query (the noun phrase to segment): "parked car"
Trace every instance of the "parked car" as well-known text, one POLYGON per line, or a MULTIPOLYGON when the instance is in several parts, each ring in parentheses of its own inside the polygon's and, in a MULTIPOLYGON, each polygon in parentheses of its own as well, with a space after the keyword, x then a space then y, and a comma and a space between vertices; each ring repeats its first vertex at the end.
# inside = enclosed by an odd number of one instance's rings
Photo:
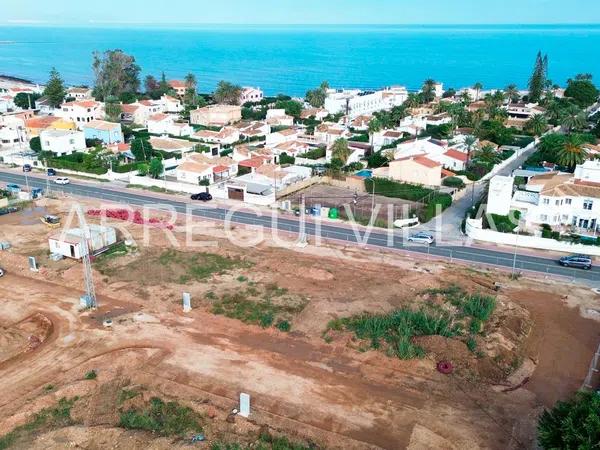
POLYGON ((6 186, 6 190, 10 192, 12 194, 18 194, 21 190, 20 186, 16 184, 7 184, 6 186))
POLYGON ((413 242, 418 243, 429 244, 427 245, 433 244, 434 240, 435 240, 433 236, 427 233, 423 232, 419 232, 408 237, 408 242, 413 242))
POLYGON ((204 201, 204 202, 212 200, 212 196, 210 193, 206 192, 203 192, 199 193, 190 195, 192 200, 197 200, 204 201))
POLYGON ((571 255, 569 256, 561 257, 559 262, 562 266, 567 267, 581 268, 589 271, 592 267, 592 260, 590 256, 584 255, 571 255))
POLYGON ((56 170, 52 168, 48 168, 47 171, 47 175, 50 176, 56 176, 56 170))
POLYGON ((54 180, 54 182, 57 184, 61 185, 65 185, 70 183, 70 181, 68 177, 59 177, 54 180))
POLYGON ((29 164, 24 164, 22 170, 23 168, 23 172, 31 172, 32 170, 32 166, 29 164))
POLYGON ((5 275, 5 271, 1 268, 0 269, 0 277, 3 277, 5 275))

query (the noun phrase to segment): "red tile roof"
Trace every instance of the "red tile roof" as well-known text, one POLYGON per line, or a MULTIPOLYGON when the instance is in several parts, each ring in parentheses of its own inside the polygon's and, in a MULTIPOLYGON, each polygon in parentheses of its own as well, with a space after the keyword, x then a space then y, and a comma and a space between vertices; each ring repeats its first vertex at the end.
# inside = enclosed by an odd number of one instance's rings
POLYGON ((219 173, 224 172, 229 170, 229 167, 227 166, 222 165, 218 165, 213 167, 213 173, 219 173))
POLYGON ((441 164, 428 158, 424 156, 418 156, 414 158, 415 162, 426 167, 431 168, 439 167, 441 164))
POLYGON ((468 155, 455 149, 449 149, 443 154, 453 159, 455 159, 463 162, 467 162, 468 158, 468 155))
POLYGON ((254 158, 247 159, 239 162, 238 165, 244 167, 255 168, 259 167, 265 163, 265 162, 264 158, 260 157, 252 157, 254 158))

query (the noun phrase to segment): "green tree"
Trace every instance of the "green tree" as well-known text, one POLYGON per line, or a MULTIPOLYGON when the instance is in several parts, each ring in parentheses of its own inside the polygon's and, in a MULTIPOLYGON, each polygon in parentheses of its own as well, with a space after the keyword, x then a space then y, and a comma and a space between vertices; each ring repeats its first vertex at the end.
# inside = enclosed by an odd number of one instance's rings
POLYGON ((239 104, 239 100, 242 90, 242 88, 238 85, 236 85, 226 81, 220 81, 213 95, 214 98, 217 103, 235 105, 239 104))
POLYGON ((571 98, 581 107, 587 107, 595 103, 598 99, 600 93, 592 81, 591 75, 587 74, 578 74, 575 79, 568 80, 568 85, 565 91, 565 96, 571 98))
POLYGON ((494 164, 498 162, 500 158, 494 148, 490 145, 484 145, 480 150, 475 153, 475 158, 479 161, 487 163, 494 164))
POLYGON ((419 94, 413 93, 409 93, 407 99, 404 103, 405 108, 414 108, 419 106, 422 102, 421 96, 419 94))
POLYGON ((105 110, 106 120, 114 122, 119 122, 120 117, 122 110, 121 103, 116 97, 110 96, 105 99, 105 110))
POLYGON ((108 50, 103 53, 94 52, 92 66, 95 78, 94 94, 97 99, 103 100, 108 97, 113 96, 119 97, 122 93, 127 92, 136 93, 139 89, 140 85, 140 81, 139 77, 141 70, 140 66, 136 63, 135 58, 118 49, 116 50, 108 50))
POLYGON ((186 89, 183 100, 184 104, 187 109, 191 109, 197 106, 198 102, 197 87, 197 81, 195 75, 190 72, 185 78, 186 89))
POLYGON ((164 167, 163 163, 161 159, 155 157, 151 159, 148 169, 148 171, 152 178, 158 178, 162 175, 164 168, 164 167))
POLYGON ((577 130, 582 129, 587 125, 587 116, 585 112, 575 105, 571 105, 563 110, 563 114, 560 123, 563 128, 568 132, 570 132, 575 129, 577 130))
POLYGON ((41 152, 42 148, 41 145, 41 141, 39 136, 37 136, 32 138, 31 138, 29 143, 30 147, 30 149, 36 152, 41 152))
POLYGON ((351 150, 349 148, 347 140, 342 138, 335 141, 333 145, 331 150, 332 160, 336 159, 342 162, 342 166, 346 164, 348 159, 351 154, 351 150))
POLYGON ((371 148, 373 146, 373 142, 374 134, 382 130, 382 124, 381 122, 377 117, 373 117, 369 122, 368 127, 368 131, 371 148))
POLYGON ((600 448, 600 395, 593 391, 579 391, 571 401, 557 402, 553 409, 544 411, 541 415, 538 422, 538 443, 544 450, 556 450, 560 449, 571 450, 591 450, 600 448))
POLYGON ((536 60, 532 74, 529 81, 529 100, 532 102, 539 102, 542 96, 547 80, 547 67, 548 63, 547 56, 543 56, 540 50, 536 56, 536 60))
POLYGON ((525 130, 536 136, 540 136, 547 130, 548 126, 548 122, 546 118, 543 114, 535 114, 526 122, 525 126, 525 130))
POLYGON ((481 91, 483 88, 483 84, 480 82, 476 82, 473 86, 472 88, 476 91, 476 96, 475 101, 478 101, 480 96, 481 91))
POLYGON ((47 98, 50 105, 54 108, 59 107, 63 102, 65 98, 66 94, 63 81, 58 72, 54 67, 50 73, 49 80, 46 85, 43 95, 47 98))
POLYGON ((140 138, 136 138, 131 141, 131 151, 135 158, 137 162, 142 162, 147 161, 151 158, 153 153, 153 149, 151 145, 147 140, 140 138))
POLYGON ((297 119, 300 117, 303 107, 301 103, 297 101, 293 100, 278 100, 275 104, 275 109, 284 109, 286 114, 292 116, 297 119))
POLYGON ((145 91, 148 95, 149 94, 154 91, 158 90, 159 85, 157 80, 156 79, 153 75, 147 75, 144 82, 145 91))
POLYGON ((582 146, 586 142, 580 134, 574 134, 567 136, 562 146, 558 152, 558 163, 571 169, 587 160, 588 156, 588 151, 582 146))
POLYGON ((144 163, 141 163, 137 165, 138 175, 141 176, 146 176, 148 173, 149 172, 149 168, 148 164, 144 163))
POLYGON ((467 162, 469 162, 471 158, 471 154, 474 146, 477 141, 476 137, 471 135, 467 135, 464 139, 464 145, 466 146, 467 150, 467 162))
POLYGON ((509 103, 515 103, 519 101, 520 97, 519 91, 516 85, 514 84, 510 84, 505 88, 505 93, 508 99, 509 99, 509 103))
POLYGON ((327 91, 330 87, 328 81, 323 81, 319 87, 315 89, 307 91, 305 99, 311 106, 317 108, 321 108, 324 106, 325 100, 327 96, 327 91))
POLYGON ((435 98, 435 88, 436 82, 432 79, 428 79, 424 81, 421 92, 424 103, 428 103, 432 102, 435 98))
POLYGON ((16 95, 13 100, 14 104, 18 107, 24 109, 31 109, 35 108, 35 101, 39 99, 42 95, 35 93, 25 93, 21 92, 16 95))

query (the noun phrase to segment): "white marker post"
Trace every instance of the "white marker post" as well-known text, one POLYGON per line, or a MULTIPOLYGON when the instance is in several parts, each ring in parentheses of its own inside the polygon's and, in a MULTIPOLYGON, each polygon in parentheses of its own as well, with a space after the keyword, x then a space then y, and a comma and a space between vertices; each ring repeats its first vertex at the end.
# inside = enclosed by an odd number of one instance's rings
POLYGON ((186 313, 190 312, 192 308, 191 307, 191 297, 189 293, 183 293, 183 312, 186 313))
POLYGON ((240 408, 239 415, 243 417, 248 418, 250 414, 250 395, 245 393, 241 393, 240 396, 240 408))

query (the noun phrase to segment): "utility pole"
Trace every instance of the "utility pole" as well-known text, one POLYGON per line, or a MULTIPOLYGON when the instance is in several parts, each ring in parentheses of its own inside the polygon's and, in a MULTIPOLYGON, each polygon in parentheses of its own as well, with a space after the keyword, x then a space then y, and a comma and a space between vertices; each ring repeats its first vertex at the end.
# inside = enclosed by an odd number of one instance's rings
POLYGON ((371 213, 371 217, 373 217, 373 215, 375 204, 375 179, 373 178, 371 178, 372 184, 372 204, 371 213))
POLYGON ((512 277, 514 277, 515 276, 517 260, 517 245, 518 235, 519 234, 515 233, 514 251, 513 258, 512 277))

